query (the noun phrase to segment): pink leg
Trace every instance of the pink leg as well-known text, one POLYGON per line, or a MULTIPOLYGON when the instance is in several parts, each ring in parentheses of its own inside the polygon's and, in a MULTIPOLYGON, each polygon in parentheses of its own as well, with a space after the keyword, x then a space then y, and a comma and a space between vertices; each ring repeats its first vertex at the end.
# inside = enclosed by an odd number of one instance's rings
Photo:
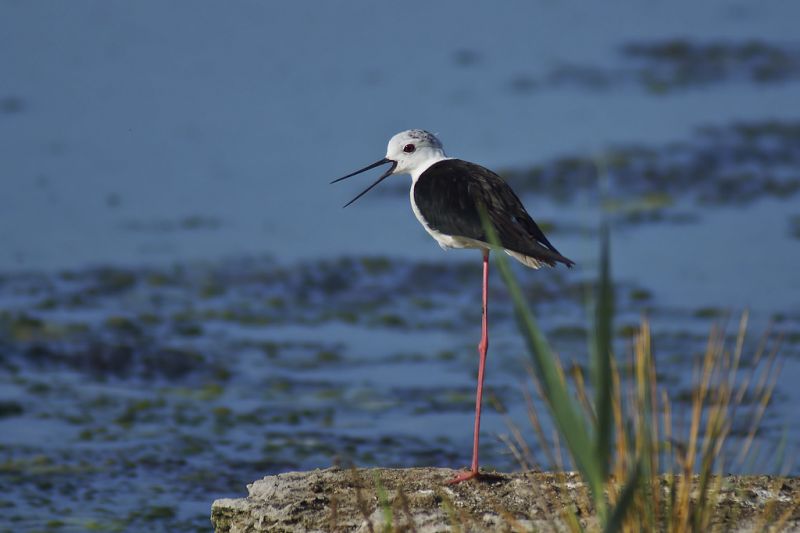
POLYGON ((478 382, 477 387, 472 462, 470 470, 459 474, 452 480, 447 483, 454 484, 479 476, 479 463, 478 459, 482 393, 484 379, 485 365, 488 348, 488 292, 489 250, 483 250, 483 286, 482 309, 482 334, 478 349, 480 358, 479 361, 478 382))

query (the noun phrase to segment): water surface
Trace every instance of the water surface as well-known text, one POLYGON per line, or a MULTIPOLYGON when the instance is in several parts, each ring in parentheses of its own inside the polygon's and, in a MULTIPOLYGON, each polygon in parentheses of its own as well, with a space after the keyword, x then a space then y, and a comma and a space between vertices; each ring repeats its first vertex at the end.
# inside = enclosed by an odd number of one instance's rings
MULTIPOLYGON (((595 276, 600 222, 611 222, 619 358, 629 357, 631 328, 645 315, 652 321, 660 380, 678 404, 691 392, 691 374, 712 325, 725 323, 732 335, 741 310, 751 310, 746 361, 769 326, 783 334, 781 375, 751 463, 726 462, 735 471, 775 471, 774 444, 784 439, 795 447, 800 312, 797 192, 800 188, 797 10, 793 3, 622 3, 611 6, 515 2, 480 7, 457 3, 240 5, 223 9, 213 4, 5 2, 0 9, 0 143, 5 147, 0 192, 0 499, 10 530, 207 530, 210 501, 243 493, 245 483, 266 474, 338 464, 464 467, 469 461, 480 298, 480 260, 476 252, 441 252, 409 213, 406 177, 395 177, 345 211, 340 208, 370 177, 330 186, 329 180, 384 156, 386 140, 398 130, 419 126, 439 133, 449 153, 502 171, 562 252, 579 263, 575 270, 518 271, 536 315, 564 360, 585 366, 588 295, 595 276)), ((514 423, 539 455, 522 391, 530 386, 525 349, 499 278, 493 277, 487 411, 482 426, 482 460, 487 467, 519 467, 502 438, 514 423)))

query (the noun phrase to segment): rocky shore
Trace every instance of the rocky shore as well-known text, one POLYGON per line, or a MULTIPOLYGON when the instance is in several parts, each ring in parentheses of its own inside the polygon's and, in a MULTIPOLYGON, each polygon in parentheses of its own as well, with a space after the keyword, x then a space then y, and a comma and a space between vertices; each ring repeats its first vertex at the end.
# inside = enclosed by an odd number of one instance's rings
MULTIPOLYGON (((456 472, 450 469, 432 468, 385 469, 330 469, 305 472, 293 472, 266 477, 248 485, 248 497, 236 499, 221 499, 213 502, 211 519, 216 532, 348 531, 369 532, 388 530, 426 532, 449 531, 566 531, 562 511, 570 505, 576 505, 577 515, 585 527, 597 524, 584 488, 576 473, 523 472, 511 474, 499 473, 487 475, 479 480, 453 485, 445 484, 456 472)), ((728 476, 722 482, 714 525, 724 531, 765 531, 769 522, 788 514, 789 518, 781 531, 800 531, 800 479, 765 476, 728 476)))

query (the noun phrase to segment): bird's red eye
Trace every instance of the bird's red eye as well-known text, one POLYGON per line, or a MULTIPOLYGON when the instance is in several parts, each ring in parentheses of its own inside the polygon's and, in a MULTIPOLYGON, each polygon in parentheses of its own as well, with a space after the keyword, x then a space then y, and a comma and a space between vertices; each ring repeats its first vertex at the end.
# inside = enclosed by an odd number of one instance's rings
POLYGON ((415 145, 413 144, 408 144, 404 146, 403 151, 406 153, 413 153, 415 150, 415 145))

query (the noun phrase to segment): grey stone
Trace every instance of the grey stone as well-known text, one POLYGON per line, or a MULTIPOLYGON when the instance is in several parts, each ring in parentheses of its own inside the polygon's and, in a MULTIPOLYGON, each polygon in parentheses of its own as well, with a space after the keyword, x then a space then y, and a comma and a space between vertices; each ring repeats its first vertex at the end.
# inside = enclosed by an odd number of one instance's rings
MULTIPOLYGON (((249 485, 247 498, 218 500, 213 503, 211 519, 216 531, 234 533, 306 531, 352 531, 362 533, 387 531, 414 531, 421 533, 448 531, 569 531, 563 519, 565 509, 572 507, 583 527, 590 531, 599 529, 584 485, 575 473, 524 472, 512 474, 495 473, 455 485, 445 484, 457 474, 454 470, 438 468, 380 469, 330 469, 305 472, 293 472, 266 477, 249 485), (381 486, 388 503, 380 504, 381 486)), ((800 479, 763 476, 729 476, 721 480, 713 526, 723 531, 762 531, 767 525, 765 521, 786 515, 783 531, 800 531, 800 479)))

